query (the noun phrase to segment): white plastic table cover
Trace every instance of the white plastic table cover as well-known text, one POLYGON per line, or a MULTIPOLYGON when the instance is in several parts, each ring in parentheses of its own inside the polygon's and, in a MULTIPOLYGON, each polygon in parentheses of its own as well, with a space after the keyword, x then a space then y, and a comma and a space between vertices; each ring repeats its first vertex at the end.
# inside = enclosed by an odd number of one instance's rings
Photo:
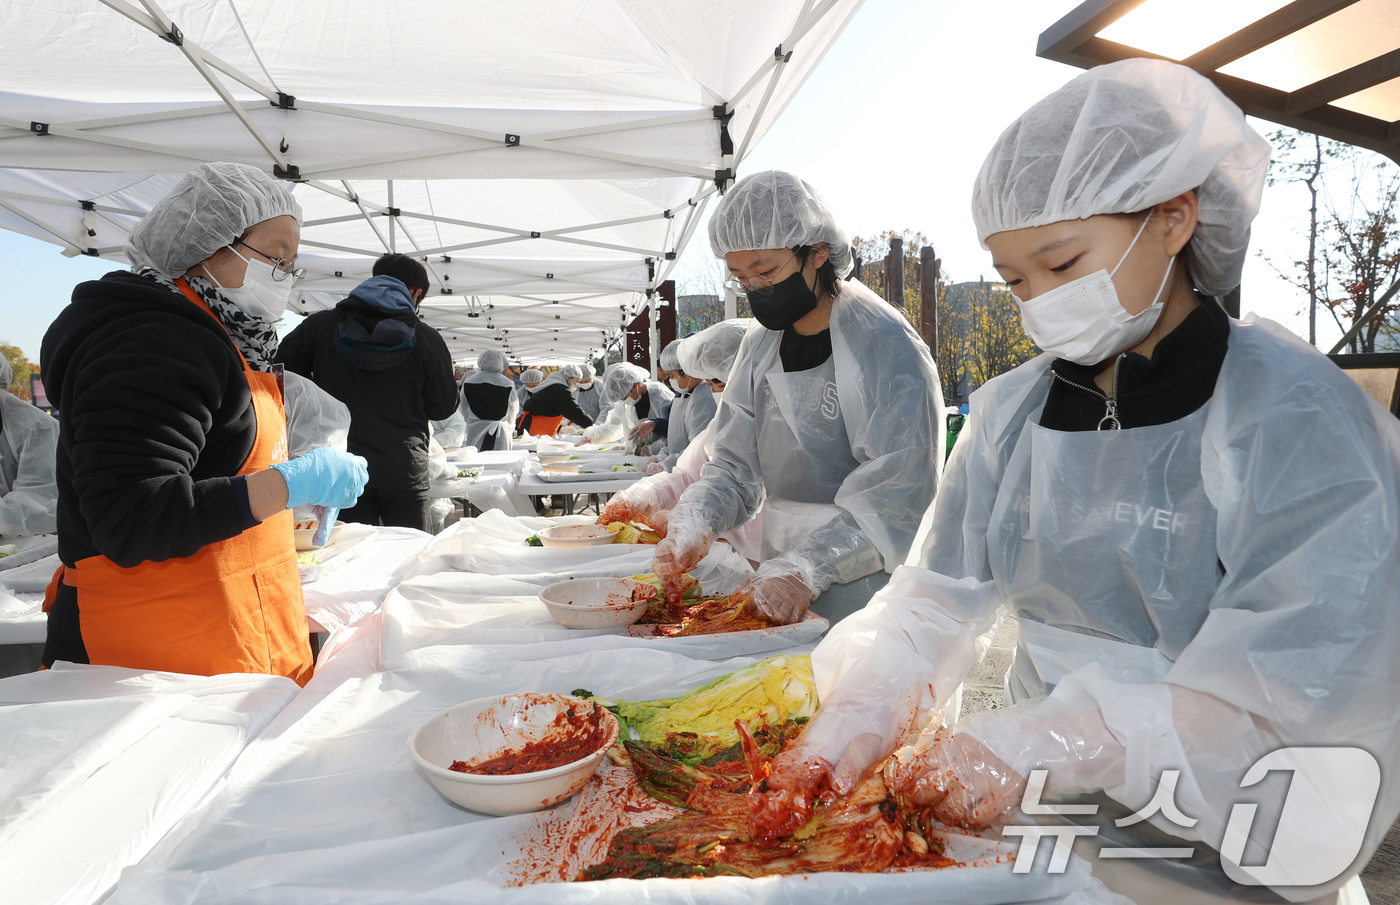
POLYGON ((78 666, 60 663, 51 670, 0 680, 0 879, 0 899, 29 904, 94 902, 110 888, 123 868, 136 862, 218 782, 244 748, 299 691, 294 682, 281 677, 245 675, 198 677, 111 667, 78 666))
MULTIPOLYGON (((649 571, 654 545, 613 545, 573 549, 528 547, 522 540, 548 525, 588 524, 591 517, 510 518, 492 511, 473 521, 458 523, 451 537, 442 537, 403 570, 403 579, 384 599, 380 666, 390 669, 410 651, 437 645, 572 645, 587 639, 591 649, 653 649, 674 651, 695 658, 716 659, 785 649, 815 642, 829 625, 819 618, 781 629, 683 638, 634 638, 617 629, 585 631, 564 628, 553 619, 538 598, 538 591, 552 582, 575 578, 634 575, 649 571)), ((752 572, 747 562, 726 545, 717 545, 692 573, 707 594, 722 594, 738 589, 752 572)))
MULTIPOLYGON (((404 563, 393 576, 397 581, 444 572, 473 573, 470 588, 480 595, 527 593, 568 578, 628 576, 650 572, 656 545, 618 543, 585 547, 534 547, 524 544, 526 538, 551 525, 588 525, 595 520, 590 516, 542 517, 511 517, 500 511, 488 511, 476 519, 462 520, 445 530, 420 554, 404 563), (510 579, 515 584, 488 581, 491 576, 510 579)), ((729 567, 741 573, 749 569, 734 557, 729 567)), ((726 557, 727 548, 716 550, 716 557, 726 557)))
POLYGON ((353 558, 327 564, 330 568, 314 580, 304 581, 303 590, 308 620, 313 630, 332 631, 355 622, 378 609, 389 589, 395 582, 392 575, 403 563, 421 553, 433 540, 433 536, 417 529, 394 527, 377 527, 373 538, 358 545, 359 553, 353 558))
MULTIPOLYGON (((545 657, 532 656, 533 648, 433 647, 407 655, 401 669, 347 678, 292 723, 282 718, 236 766, 225 785, 140 863, 123 874, 109 905, 212 905, 216 903, 524 903, 641 902, 648 903, 838 901, 985 903, 1037 901, 1081 905, 1124 902, 1092 879, 1084 862, 1074 856, 1065 874, 1012 875, 1011 865, 875 875, 828 874, 761 879, 610 881, 587 884, 542 884, 508 889, 501 885, 531 828, 563 815, 551 813, 492 819, 447 803, 415 771, 407 754, 406 737, 420 722, 443 708, 474 698, 521 691, 564 692, 583 687, 600 694, 639 700, 680 693, 750 663, 750 657, 714 664, 663 651, 564 650, 554 645, 545 657)), ((343 648, 350 661, 364 656, 343 648)))
POLYGON ((527 472, 520 479, 518 490, 520 494, 530 496, 539 496, 555 494, 582 494, 613 493, 625 489, 645 476, 641 472, 621 474, 614 478, 598 480, 581 480, 552 482, 541 479, 538 475, 527 472))
POLYGON ((696 659, 719 660, 744 655, 776 653, 816 642, 830 625, 818 615, 795 625, 760 630, 687 637, 632 637, 623 629, 579 630, 566 628, 555 621, 537 595, 509 595, 480 596, 472 593, 470 582, 462 581, 454 587, 437 575, 406 581, 390 591, 383 604, 381 658, 382 668, 394 668, 411 651, 438 645, 529 645, 536 648, 556 644, 568 647, 588 638, 589 648, 625 651, 648 649, 671 651, 696 659))
POLYGON ((58 548, 58 539, 56 534, 46 534, 44 535, 9 536, 0 535, 0 546, 15 546, 18 552, 0 558, 0 573, 20 567, 56 553, 58 548))
POLYGON ((44 643, 47 635, 47 616, 42 611, 42 593, 13 593, 0 585, 0 645, 44 643))

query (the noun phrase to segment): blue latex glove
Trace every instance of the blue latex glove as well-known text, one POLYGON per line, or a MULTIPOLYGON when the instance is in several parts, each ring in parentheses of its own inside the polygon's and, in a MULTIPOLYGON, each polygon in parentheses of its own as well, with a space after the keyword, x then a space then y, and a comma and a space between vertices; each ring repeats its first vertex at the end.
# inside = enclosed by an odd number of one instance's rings
POLYGON ((334 526, 340 510, 338 507, 331 507, 316 505, 311 508, 319 521, 317 529, 313 537, 312 546, 317 548, 324 547, 328 540, 329 535, 334 526))
POLYGON ((288 462, 271 465, 284 476, 288 489, 288 508, 306 505, 320 505, 339 509, 353 506, 363 491, 368 479, 367 463, 364 458, 325 447, 321 447, 288 462))

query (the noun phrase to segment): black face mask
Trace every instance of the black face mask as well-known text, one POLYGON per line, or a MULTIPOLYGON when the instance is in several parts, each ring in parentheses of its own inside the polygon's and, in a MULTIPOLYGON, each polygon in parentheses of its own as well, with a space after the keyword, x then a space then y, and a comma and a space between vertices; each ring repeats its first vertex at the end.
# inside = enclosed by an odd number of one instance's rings
POLYGON ((762 326, 770 330, 782 330, 792 326, 795 322, 815 309, 818 304, 818 297, 806 283, 802 272, 798 271, 773 287, 772 294, 762 296, 750 291, 748 298, 752 313, 762 326))

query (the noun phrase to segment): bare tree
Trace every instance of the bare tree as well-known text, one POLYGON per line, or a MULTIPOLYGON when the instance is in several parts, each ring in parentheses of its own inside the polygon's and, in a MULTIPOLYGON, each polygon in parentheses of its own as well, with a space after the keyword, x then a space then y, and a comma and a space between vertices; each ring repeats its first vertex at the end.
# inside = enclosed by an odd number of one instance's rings
POLYGON ((1275 151, 1267 179, 1267 186, 1292 183, 1303 184, 1310 194, 1307 258, 1292 261, 1287 268, 1281 267, 1261 250, 1258 254, 1282 279, 1304 292, 1308 298, 1309 343, 1316 345, 1316 321, 1319 302, 1324 300, 1327 279, 1319 280, 1319 239, 1324 225, 1319 216, 1319 199, 1329 162, 1347 157, 1349 146, 1311 134, 1284 128, 1270 134, 1269 139, 1275 151))
MULTIPOLYGON (((1329 204, 1327 221, 1329 241, 1323 253, 1329 277, 1335 277, 1336 285, 1325 301, 1338 325, 1345 333, 1368 313, 1400 274, 1400 229, 1397 225, 1396 205, 1400 195, 1400 176, 1386 163, 1377 163, 1374 173, 1367 173, 1365 166, 1353 174, 1349 196, 1345 204, 1329 204), (1362 198, 1372 177, 1376 182, 1374 199, 1369 203, 1362 198)), ((1351 352, 1374 352, 1377 338, 1400 305, 1388 304, 1375 311, 1348 344, 1351 352)))

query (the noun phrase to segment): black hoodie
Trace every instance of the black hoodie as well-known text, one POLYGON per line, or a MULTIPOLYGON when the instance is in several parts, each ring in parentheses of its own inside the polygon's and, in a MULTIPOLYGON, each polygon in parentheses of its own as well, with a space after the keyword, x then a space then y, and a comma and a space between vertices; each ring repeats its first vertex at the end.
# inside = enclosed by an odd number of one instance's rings
POLYGON ((437 332, 417 319, 402 283, 386 292, 382 282, 393 278, 376 277, 362 285, 375 289, 362 298, 353 293, 333 309, 310 315, 282 341, 275 360, 311 380, 345 404, 352 415, 348 441, 349 452, 365 457, 369 464, 369 486, 379 491, 424 493, 429 486, 428 465, 429 420, 445 420, 458 408, 458 393, 448 348, 437 332), (387 307, 384 297, 403 295, 387 307))

